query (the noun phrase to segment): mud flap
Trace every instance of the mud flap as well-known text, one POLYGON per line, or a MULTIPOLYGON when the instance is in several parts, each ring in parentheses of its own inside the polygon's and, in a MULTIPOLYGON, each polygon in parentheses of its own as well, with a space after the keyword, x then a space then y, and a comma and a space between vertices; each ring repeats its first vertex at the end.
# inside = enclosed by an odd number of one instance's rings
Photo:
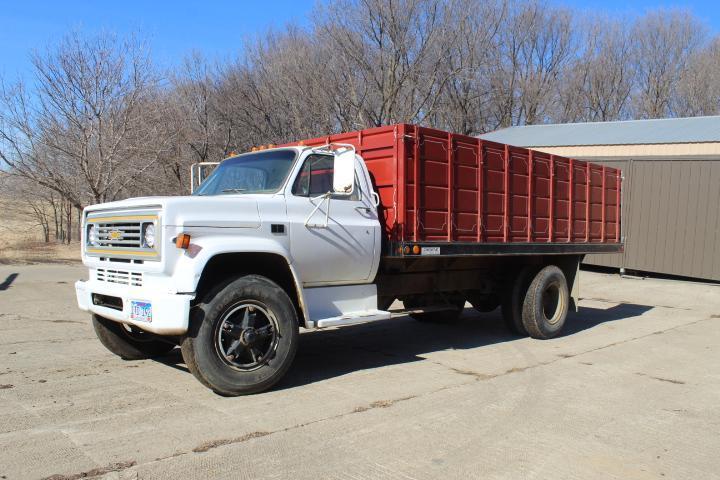
POLYGON ((569 308, 574 310, 576 313, 579 309, 579 267, 584 255, 574 255, 572 256, 568 256, 556 262, 557 266, 562 270, 566 278, 568 289, 570 292, 570 304, 569 308))

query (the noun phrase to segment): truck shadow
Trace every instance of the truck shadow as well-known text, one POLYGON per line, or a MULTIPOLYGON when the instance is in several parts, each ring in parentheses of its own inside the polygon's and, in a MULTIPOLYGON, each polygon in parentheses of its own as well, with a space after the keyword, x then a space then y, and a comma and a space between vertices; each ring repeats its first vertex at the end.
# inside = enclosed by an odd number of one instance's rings
MULTIPOLYGON (((459 322, 448 324, 418 322, 408 317, 403 317, 388 321, 350 326, 332 330, 307 331, 300 334, 300 343, 295 361, 285 377, 274 389, 279 390, 293 388, 345 375, 354 372, 407 363, 427 360, 423 355, 444 350, 459 350, 472 349, 502 343, 523 340, 522 336, 512 334, 506 329, 499 309, 493 312, 481 314, 468 307, 459 322)), ((570 312, 562 335, 553 341, 558 341, 604 323, 631 319, 651 310, 653 306, 625 303, 621 303, 605 309, 582 306, 579 313, 570 312)), ((155 361, 189 373, 183 361, 178 348, 155 361)))
MULTIPOLYGON (((276 389, 292 388, 344 375, 352 372, 411 362, 426 361, 424 355, 441 350, 461 350, 479 348, 490 345, 521 340, 525 338, 509 333, 505 326, 499 309, 490 313, 480 314, 468 307, 458 323, 444 324, 418 322, 408 317, 382 322, 351 326, 334 330, 307 332, 301 335, 299 348, 294 364, 276 389)), ((652 306, 622 303, 606 309, 587 307, 582 307, 578 313, 571 312, 559 340, 607 322, 631 319, 651 310, 652 306)))

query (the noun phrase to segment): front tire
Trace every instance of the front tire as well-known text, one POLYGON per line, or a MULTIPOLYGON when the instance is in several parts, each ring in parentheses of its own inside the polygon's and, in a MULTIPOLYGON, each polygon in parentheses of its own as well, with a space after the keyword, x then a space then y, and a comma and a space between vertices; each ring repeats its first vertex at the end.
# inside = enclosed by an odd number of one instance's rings
POLYGON ((138 360, 151 358, 164 355, 171 351, 177 345, 158 340, 147 333, 132 328, 121 323, 116 322, 97 315, 93 315, 92 320, 93 326, 96 334, 101 343, 111 352, 125 360, 138 360))
POLYGON ((291 365, 297 350, 299 327, 294 305, 284 290, 267 278, 255 275, 247 275, 228 284, 217 292, 212 292, 194 309, 190 332, 181 345, 182 354, 188 368, 199 381, 221 395, 233 396, 257 393, 268 389, 281 379, 291 365))

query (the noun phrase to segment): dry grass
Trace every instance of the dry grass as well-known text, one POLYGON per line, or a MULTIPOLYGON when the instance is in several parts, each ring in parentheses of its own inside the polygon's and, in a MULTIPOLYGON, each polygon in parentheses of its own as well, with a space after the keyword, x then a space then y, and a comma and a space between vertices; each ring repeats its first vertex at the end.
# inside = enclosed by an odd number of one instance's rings
POLYGON ((69 245, 51 244, 45 244, 44 242, 20 243, 12 245, 4 244, 0 239, 0 264, 24 264, 47 263, 78 263, 81 261, 80 256, 80 246, 78 242, 74 242, 69 245))
POLYGON ((58 263, 73 263, 80 262, 80 246, 78 241, 69 245, 49 243, 43 241, 42 229, 12 200, 0 198, 0 264, 58 263))

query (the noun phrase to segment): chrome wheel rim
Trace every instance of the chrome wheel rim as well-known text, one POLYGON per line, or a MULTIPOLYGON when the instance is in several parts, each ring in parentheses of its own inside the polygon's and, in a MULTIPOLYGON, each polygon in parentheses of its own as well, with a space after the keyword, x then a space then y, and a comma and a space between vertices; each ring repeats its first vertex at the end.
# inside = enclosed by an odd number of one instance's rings
POLYGON ((280 337, 278 323, 272 312, 263 303, 245 300, 237 303, 230 307, 223 315, 217 325, 215 340, 215 345, 218 356, 226 364, 232 368, 243 371, 255 370, 267 364, 275 355, 280 337))

